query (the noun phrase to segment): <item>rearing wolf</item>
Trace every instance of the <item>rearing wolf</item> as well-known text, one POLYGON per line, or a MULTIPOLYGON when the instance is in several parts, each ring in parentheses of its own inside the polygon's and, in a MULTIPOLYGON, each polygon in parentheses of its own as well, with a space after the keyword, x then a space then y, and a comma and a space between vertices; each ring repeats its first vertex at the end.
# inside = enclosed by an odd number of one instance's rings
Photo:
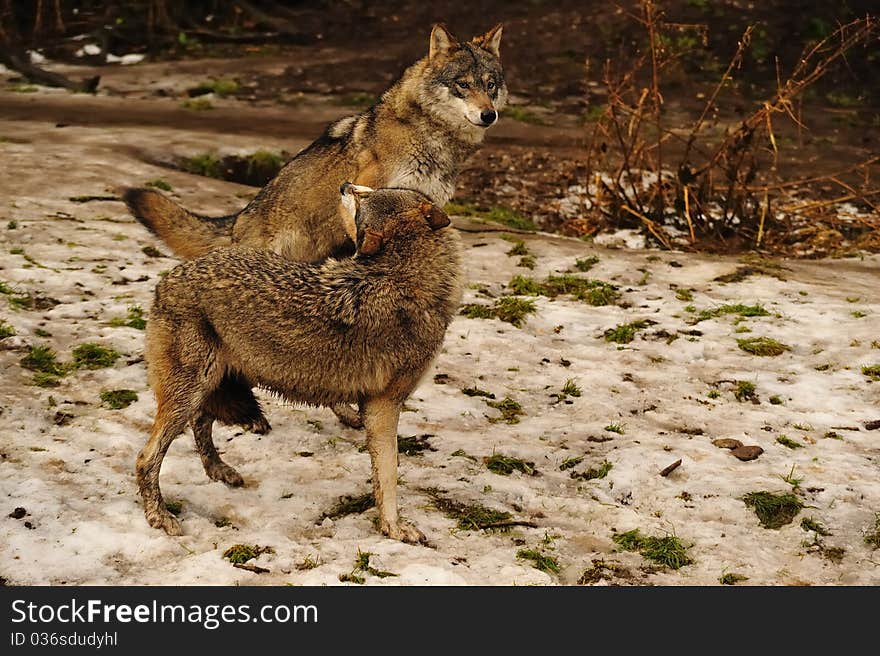
MULTIPOLYGON (((508 98, 499 53, 502 30, 501 24, 468 42, 460 42, 442 25, 435 25, 430 35, 429 54, 407 69, 374 106, 359 115, 342 118, 331 124, 321 137, 287 163, 244 209, 231 216, 212 218, 190 212, 158 192, 150 189, 129 189, 123 196, 132 214, 182 258, 194 258, 222 246, 237 244, 272 250, 292 260, 310 262, 353 254, 354 248, 345 231, 338 206, 340 185, 347 181, 375 188, 392 187, 418 190, 442 208, 453 193, 455 180, 465 160, 479 148, 486 129, 495 123, 508 98)), ((270 428, 249 388, 229 381, 226 423, 242 423, 262 433, 270 428)), ((333 410, 345 424, 357 427, 363 422, 350 408, 338 406, 333 410)))
POLYGON ((342 118, 331 124, 321 137, 287 163, 245 208, 232 216, 209 218, 189 212, 158 192, 150 189, 130 189, 124 197, 133 215, 181 257, 192 258, 231 243, 269 249, 297 261, 312 262, 353 252, 338 212, 339 186, 347 180, 364 186, 409 188, 422 192, 441 208, 452 195, 456 178, 464 161, 480 146, 486 129, 495 123, 508 98, 499 55, 501 24, 470 42, 458 42, 443 25, 433 26, 428 56, 413 64, 374 106, 359 115, 342 118))

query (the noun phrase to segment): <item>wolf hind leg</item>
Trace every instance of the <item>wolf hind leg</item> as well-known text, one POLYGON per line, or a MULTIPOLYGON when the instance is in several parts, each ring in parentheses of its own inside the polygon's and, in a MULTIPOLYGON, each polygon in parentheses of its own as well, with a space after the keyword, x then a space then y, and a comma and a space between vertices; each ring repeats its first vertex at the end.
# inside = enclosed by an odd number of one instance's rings
POLYGON ((223 482, 232 487, 241 487, 244 483, 242 476, 232 467, 223 461, 217 451, 212 438, 212 425, 215 418, 202 410, 192 422, 192 428, 196 446, 206 473, 211 480, 223 482))

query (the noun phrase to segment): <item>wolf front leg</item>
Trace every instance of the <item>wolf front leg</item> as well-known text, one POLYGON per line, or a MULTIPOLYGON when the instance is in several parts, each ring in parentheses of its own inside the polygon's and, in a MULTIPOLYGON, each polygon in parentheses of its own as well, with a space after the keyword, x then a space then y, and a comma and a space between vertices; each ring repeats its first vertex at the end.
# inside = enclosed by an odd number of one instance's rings
POLYGON ((397 465, 398 461, 397 438, 397 427, 402 403, 392 399, 368 399, 365 404, 365 425, 367 432, 367 446, 371 457, 373 490, 379 517, 379 528, 381 532, 391 538, 411 543, 425 542, 425 537, 416 527, 401 520, 398 515, 397 498, 397 465))
POLYGON ((187 426, 187 417, 178 409, 172 409, 170 404, 160 404, 149 440, 139 454, 136 461, 136 476, 146 519, 152 527, 163 529, 169 535, 182 535, 181 523, 166 508, 159 485, 159 475, 163 459, 171 443, 187 426))

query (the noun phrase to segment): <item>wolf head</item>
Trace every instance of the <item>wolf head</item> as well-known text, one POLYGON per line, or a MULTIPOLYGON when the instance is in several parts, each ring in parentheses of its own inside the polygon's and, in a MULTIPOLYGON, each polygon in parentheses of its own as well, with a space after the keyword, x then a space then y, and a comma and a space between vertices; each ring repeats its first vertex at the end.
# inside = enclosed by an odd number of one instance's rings
POLYGON ((371 256, 381 251, 385 245, 401 235, 419 235, 448 226, 450 222, 449 217, 423 194, 414 190, 388 188, 375 190, 369 187, 357 185, 345 182, 340 189, 343 218, 347 232, 356 244, 358 255, 371 256))
POLYGON ((502 34, 502 25, 497 25, 485 34, 476 37, 469 42, 460 42, 442 25, 434 25, 430 38, 430 44, 419 96, 423 108, 453 127, 466 130, 482 130, 494 124, 507 100, 507 92, 500 59, 500 42, 502 34))

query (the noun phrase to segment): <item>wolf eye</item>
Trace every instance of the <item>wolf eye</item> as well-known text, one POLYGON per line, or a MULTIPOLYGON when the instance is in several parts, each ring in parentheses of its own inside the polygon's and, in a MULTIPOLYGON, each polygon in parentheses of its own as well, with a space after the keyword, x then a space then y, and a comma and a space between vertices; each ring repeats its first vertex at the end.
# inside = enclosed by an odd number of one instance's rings
POLYGON ((455 84, 459 89, 466 90, 470 88, 470 87, 469 83, 463 80, 457 80, 455 84))
POLYGON ((487 83, 487 90, 491 92, 492 91, 496 88, 496 84, 494 80, 489 80, 487 83))

